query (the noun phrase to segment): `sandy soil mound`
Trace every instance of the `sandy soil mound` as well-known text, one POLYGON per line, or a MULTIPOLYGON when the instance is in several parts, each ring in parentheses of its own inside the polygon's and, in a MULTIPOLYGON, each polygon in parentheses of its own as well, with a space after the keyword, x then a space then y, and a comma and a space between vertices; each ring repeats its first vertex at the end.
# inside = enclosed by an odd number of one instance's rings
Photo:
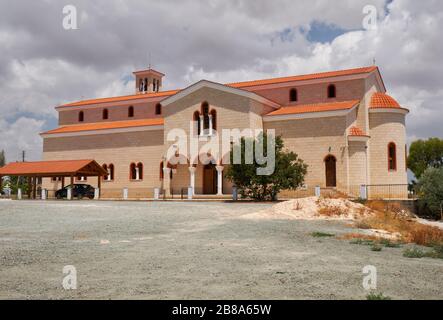
POLYGON ((333 199, 325 198, 310 197, 306 198, 296 199, 279 203, 266 210, 261 211, 243 216, 244 218, 255 219, 283 219, 292 220, 296 219, 311 220, 321 219, 334 220, 353 220, 361 218, 371 214, 371 210, 365 206, 345 199, 333 199))

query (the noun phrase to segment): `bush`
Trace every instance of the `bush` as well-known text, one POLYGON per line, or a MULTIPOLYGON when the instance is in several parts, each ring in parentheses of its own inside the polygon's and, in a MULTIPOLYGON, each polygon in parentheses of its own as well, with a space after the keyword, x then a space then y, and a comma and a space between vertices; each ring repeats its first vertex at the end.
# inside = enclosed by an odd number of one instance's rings
POLYGON ((443 200, 443 167, 438 168, 428 168, 423 174, 417 184, 418 189, 420 198, 419 203, 421 211, 427 212, 434 217, 438 219, 443 219, 441 212, 441 207, 443 200))
POLYGON ((387 296, 386 296, 382 293, 371 293, 366 296, 367 301, 368 300, 391 300, 391 298, 387 296))
POLYGON ((264 156, 273 154, 268 150, 268 139, 267 135, 261 134, 256 139, 248 138, 249 139, 242 138, 239 145, 234 145, 231 151, 231 164, 228 168, 226 176, 238 189, 242 197, 249 198, 260 201, 264 201, 268 200, 275 201, 278 193, 282 190, 294 190, 303 185, 305 176, 307 172, 307 165, 293 152, 284 150, 284 145, 281 137, 275 137, 275 144, 270 143, 269 148, 275 148, 275 167, 273 172, 259 174, 259 170, 266 168, 267 164, 259 164, 255 156, 251 165, 245 162, 246 145, 253 145, 253 155, 257 148, 262 148, 264 156), (241 164, 234 164, 234 155, 237 153, 241 154, 241 164))
POLYGON ((327 233, 319 232, 313 232, 312 234, 311 232, 311 236, 319 238, 324 237, 333 237, 336 235, 327 233))

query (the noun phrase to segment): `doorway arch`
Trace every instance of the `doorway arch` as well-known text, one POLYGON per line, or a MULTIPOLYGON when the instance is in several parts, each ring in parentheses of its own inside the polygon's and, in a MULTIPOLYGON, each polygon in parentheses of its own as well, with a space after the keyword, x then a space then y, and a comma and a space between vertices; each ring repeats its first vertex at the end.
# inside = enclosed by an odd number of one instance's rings
POLYGON ((334 155, 329 155, 324 159, 325 165, 326 186, 327 187, 337 187, 336 170, 336 163, 337 161, 334 155))
POLYGON ((203 194, 212 195, 218 194, 217 193, 217 172, 214 164, 208 164, 203 167, 203 194))

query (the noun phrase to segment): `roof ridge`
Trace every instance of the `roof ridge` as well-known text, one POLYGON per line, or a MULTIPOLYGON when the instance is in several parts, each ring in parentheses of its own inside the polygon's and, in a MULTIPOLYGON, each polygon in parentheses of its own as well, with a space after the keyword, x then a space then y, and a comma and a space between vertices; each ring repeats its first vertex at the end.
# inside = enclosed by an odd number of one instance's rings
MULTIPOLYGON (((271 78, 228 83, 222 83, 226 86, 242 88, 245 87, 273 83, 278 83, 302 80, 302 78, 309 77, 310 79, 314 79, 346 75, 350 73, 352 74, 369 73, 379 68, 376 66, 367 66, 365 67, 354 68, 348 69, 336 70, 321 72, 297 75, 282 77, 277 77, 271 78)), ((184 89, 174 89, 156 92, 157 93, 139 94, 128 95, 99 98, 94 98, 67 103, 59 106, 62 107, 79 106, 97 103, 103 103, 117 101, 127 101, 124 99, 133 100, 162 96, 173 95, 184 89)))

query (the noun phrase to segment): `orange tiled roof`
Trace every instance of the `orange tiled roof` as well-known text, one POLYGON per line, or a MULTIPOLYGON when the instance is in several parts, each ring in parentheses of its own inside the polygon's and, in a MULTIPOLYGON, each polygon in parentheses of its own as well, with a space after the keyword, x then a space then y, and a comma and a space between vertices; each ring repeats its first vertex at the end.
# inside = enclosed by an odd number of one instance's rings
POLYGON ((229 86, 241 88, 260 85, 282 83, 287 82, 308 80, 328 78, 331 77, 351 75, 367 73, 377 70, 377 66, 370 66, 372 67, 367 67, 352 69, 336 71, 328 72, 317 73, 302 75, 286 77, 277 78, 260 80, 241 82, 226 84, 229 86))
POLYGON ((156 118, 154 119, 145 119, 137 120, 119 121, 109 122, 89 123, 77 125, 64 126, 59 128, 42 133, 43 134, 68 133, 75 132, 97 130, 116 129, 120 128, 141 127, 145 126, 149 126, 164 125, 164 118, 156 118))
POLYGON ((113 102, 130 101, 140 99, 160 97, 165 97, 170 96, 176 94, 180 90, 171 90, 165 91, 155 93, 139 94, 123 96, 104 98, 92 99, 79 101, 62 105, 59 107, 79 106, 102 103, 113 102))
POLYGON ((384 93, 379 92, 375 92, 371 97, 370 108, 401 108, 400 104, 393 98, 390 96, 384 93))
POLYGON ((283 107, 266 115, 270 116, 283 115, 295 114, 310 113, 330 111, 345 110, 352 108, 359 103, 359 100, 350 100, 352 101, 335 102, 327 103, 311 104, 291 106, 283 107))
MULTIPOLYGON (((246 88, 252 86, 271 84, 275 84, 287 82, 309 80, 319 79, 340 76, 342 76, 369 73, 378 69, 376 66, 367 67, 344 70, 328 72, 317 73, 302 75, 285 77, 266 79, 241 82, 231 83, 225 84, 228 86, 238 88, 246 88)), ((140 94, 123 96, 104 98, 85 100, 62 105, 59 107, 79 106, 111 102, 115 102, 130 101, 139 99, 159 97, 167 97, 178 93, 180 89, 175 90, 163 91, 158 93, 140 94)))
POLYGON ((85 167, 89 166, 87 171, 93 170, 98 172, 96 173, 106 174, 105 170, 93 160, 61 160, 59 161, 49 161, 27 162, 21 162, 11 163, 1 168, 0 169, 0 174, 3 175, 50 175, 54 175, 64 173, 70 173, 74 174, 77 172, 81 172, 85 167))
POLYGON ((349 133, 350 136, 366 136, 366 134, 359 128, 354 126, 350 128, 349 133))

